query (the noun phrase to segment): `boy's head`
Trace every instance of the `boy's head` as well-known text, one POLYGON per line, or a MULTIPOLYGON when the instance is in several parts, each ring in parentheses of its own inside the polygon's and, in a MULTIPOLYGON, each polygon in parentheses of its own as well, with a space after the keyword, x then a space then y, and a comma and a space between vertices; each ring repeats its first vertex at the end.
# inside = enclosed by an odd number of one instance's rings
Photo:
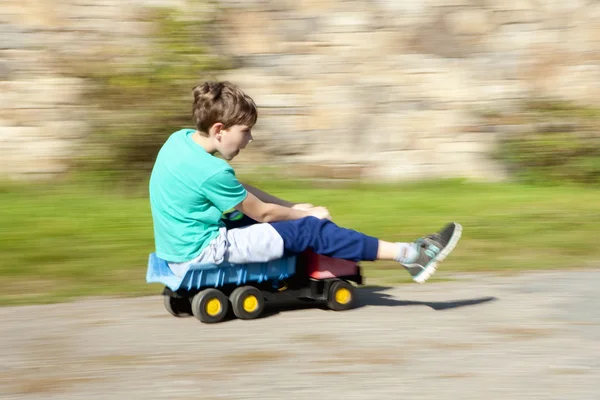
POLYGON ((239 152, 243 148, 252 140, 251 131, 257 120, 257 109, 253 100, 234 84, 226 82, 206 82, 193 88, 194 101, 193 106, 193 116, 196 127, 200 134, 212 140, 215 147, 223 157, 229 160, 236 156, 239 152))

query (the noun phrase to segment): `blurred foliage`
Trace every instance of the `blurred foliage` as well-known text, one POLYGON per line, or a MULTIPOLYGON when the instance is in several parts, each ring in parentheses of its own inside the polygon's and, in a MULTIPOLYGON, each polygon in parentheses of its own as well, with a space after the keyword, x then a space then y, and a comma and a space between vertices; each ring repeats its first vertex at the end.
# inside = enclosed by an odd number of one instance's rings
POLYGON ((90 169, 118 179, 131 178, 147 173, 151 169, 158 150, 172 132, 182 127, 193 127, 192 112, 192 87, 201 80, 214 79, 214 74, 228 68, 227 60, 210 53, 210 45, 214 10, 202 14, 202 19, 192 19, 173 9, 151 9, 145 19, 153 24, 154 29, 142 57, 135 58, 137 63, 124 64, 122 59, 113 58, 100 68, 96 66, 86 78, 92 82, 87 97, 97 109, 92 120, 92 134, 88 143, 90 151, 78 160, 79 170, 90 169))
POLYGON ((564 102, 542 101, 526 103, 522 115, 513 120, 516 124, 515 133, 510 133, 500 138, 499 152, 495 155, 505 163, 516 178, 522 182, 551 185, 569 183, 592 185, 600 185, 600 109, 579 106, 564 102))

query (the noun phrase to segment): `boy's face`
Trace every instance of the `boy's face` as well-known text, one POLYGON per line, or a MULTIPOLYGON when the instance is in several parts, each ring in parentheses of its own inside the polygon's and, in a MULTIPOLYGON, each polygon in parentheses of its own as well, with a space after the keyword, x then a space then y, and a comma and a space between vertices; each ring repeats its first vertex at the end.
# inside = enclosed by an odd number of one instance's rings
POLYGON ((219 153, 227 160, 231 160, 239 154, 240 150, 245 148, 253 139, 251 133, 251 127, 244 125, 234 125, 227 129, 220 130, 219 153))

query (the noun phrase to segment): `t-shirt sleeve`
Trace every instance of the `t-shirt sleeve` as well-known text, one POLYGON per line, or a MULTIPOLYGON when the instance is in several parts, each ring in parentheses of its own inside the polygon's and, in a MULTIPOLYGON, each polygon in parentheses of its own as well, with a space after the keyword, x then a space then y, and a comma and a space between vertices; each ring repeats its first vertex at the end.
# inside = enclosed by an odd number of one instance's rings
POLYGON ((237 179, 233 170, 231 169, 226 169, 213 175, 204 182, 202 186, 202 189, 208 199, 222 212, 224 212, 234 207, 243 201, 247 195, 247 191, 237 179))

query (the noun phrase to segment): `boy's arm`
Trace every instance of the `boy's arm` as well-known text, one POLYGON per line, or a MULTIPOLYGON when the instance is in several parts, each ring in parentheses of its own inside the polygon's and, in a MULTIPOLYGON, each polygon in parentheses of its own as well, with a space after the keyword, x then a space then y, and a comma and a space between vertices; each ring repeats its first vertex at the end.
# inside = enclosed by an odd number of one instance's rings
POLYGON ((274 203, 270 203, 264 202, 256 196, 249 190, 246 198, 234 208, 238 211, 259 222, 264 223, 287 220, 293 220, 303 218, 309 216, 313 216, 322 219, 331 219, 328 210, 322 207, 316 207, 306 210, 296 209, 274 203))
POLYGON ((247 191, 251 193, 264 203, 269 203, 279 205, 285 207, 298 209, 305 210, 309 208, 314 207, 310 204, 300 203, 294 203, 278 198, 263 191, 251 185, 242 182, 242 185, 247 191))

